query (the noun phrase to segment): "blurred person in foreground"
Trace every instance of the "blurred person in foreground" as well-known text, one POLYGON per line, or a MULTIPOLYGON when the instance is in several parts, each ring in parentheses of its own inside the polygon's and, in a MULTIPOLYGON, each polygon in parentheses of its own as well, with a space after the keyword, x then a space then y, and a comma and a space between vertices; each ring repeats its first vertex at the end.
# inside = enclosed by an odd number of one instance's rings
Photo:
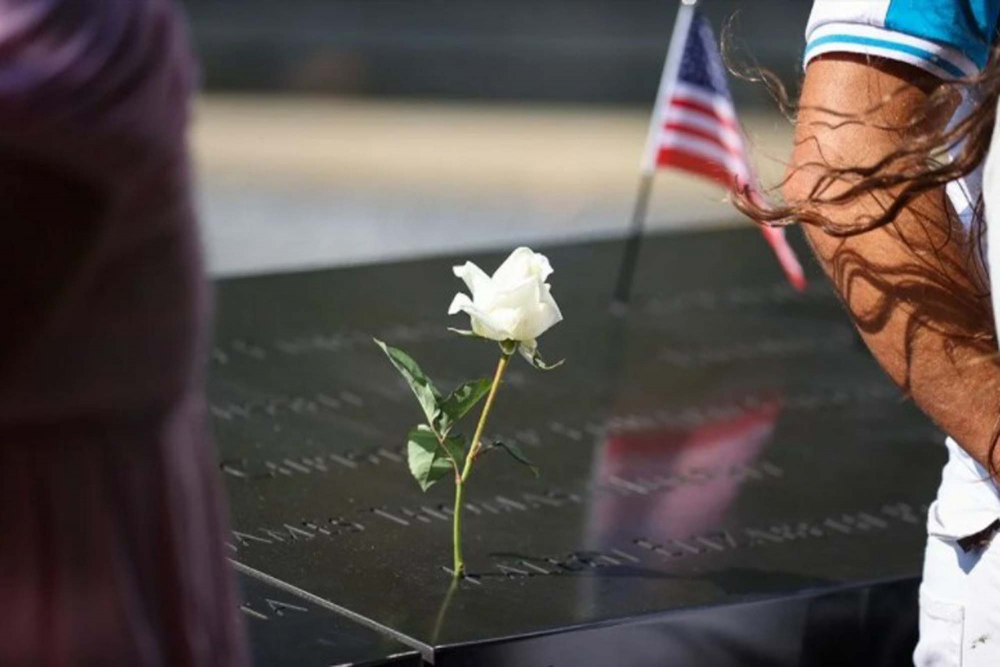
POLYGON ((761 222, 804 222, 807 237, 875 357, 898 384, 948 433, 948 458, 936 501, 930 506, 923 581, 920 592, 920 640, 913 658, 918 667, 1000 665, 1000 539, 994 537, 1000 524, 997 472, 1000 467, 1000 356, 995 319, 1000 291, 1000 146, 994 128, 1000 85, 1000 62, 994 49, 1000 0, 895 0, 880 2, 815 1, 807 30, 806 72, 799 104, 794 154, 783 189, 785 204, 762 208, 737 197, 738 205, 761 222))
POLYGON ((207 304, 192 203, 185 136, 194 70, 184 28, 173 0, 0 0, 0 343, 0 665, 226 667, 247 665, 233 579, 224 554, 225 522, 211 448, 206 436, 202 380, 207 304))

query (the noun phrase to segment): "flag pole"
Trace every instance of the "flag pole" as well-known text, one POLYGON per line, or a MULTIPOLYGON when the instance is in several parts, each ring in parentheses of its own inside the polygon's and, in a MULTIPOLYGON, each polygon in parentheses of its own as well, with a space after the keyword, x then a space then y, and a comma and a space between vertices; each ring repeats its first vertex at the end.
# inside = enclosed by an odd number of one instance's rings
POLYGON ((612 303, 613 308, 621 309, 628 304, 633 280, 639 254, 643 232, 648 211, 649 201, 652 189, 654 172, 643 172, 640 177, 639 187, 636 196, 630 226, 630 231, 625 243, 612 303))
POLYGON ((681 0, 671 39, 661 75, 658 91, 649 126, 640 169, 640 180, 633 208, 629 234, 625 243, 612 303, 612 309, 620 309, 628 304, 646 222, 656 167, 656 146, 662 120, 663 105, 670 99, 678 73, 688 32, 698 0, 681 0))

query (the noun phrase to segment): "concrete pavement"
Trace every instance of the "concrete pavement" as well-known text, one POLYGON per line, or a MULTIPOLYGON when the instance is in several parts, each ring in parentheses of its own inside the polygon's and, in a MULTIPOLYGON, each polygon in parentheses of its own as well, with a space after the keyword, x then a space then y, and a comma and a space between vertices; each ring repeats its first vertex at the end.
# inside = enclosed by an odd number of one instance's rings
MULTIPOLYGON (((211 271, 218 276, 336 265, 621 234, 627 225, 649 116, 643 110, 535 106, 489 103, 455 103, 318 98, 208 96, 198 100, 192 141, 199 168, 200 202, 211 271)), ((658 175, 651 208, 650 229, 747 224, 730 208, 718 186, 668 170, 658 175)), ((753 151, 766 183, 774 183, 783 170, 780 159, 790 151, 790 127, 776 115, 757 113, 743 116, 753 151)))

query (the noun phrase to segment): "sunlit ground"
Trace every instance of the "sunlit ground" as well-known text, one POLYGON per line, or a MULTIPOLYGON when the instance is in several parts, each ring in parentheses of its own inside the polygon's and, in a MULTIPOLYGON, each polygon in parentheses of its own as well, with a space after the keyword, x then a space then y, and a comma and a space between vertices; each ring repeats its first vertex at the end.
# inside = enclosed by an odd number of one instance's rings
MULTIPOLYGON (((377 261, 473 249, 499 248, 622 234, 627 227, 648 120, 645 112, 634 110, 471 103, 361 101, 353 99, 208 96, 199 101, 193 141, 199 165, 202 215, 211 270, 222 275, 377 261)), ((684 174, 667 171, 658 175, 648 226, 656 230, 748 224, 726 204, 721 189, 684 174)), ((774 114, 755 112, 743 116, 765 182, 776 182, 791 139, 788 124, 774 114)))

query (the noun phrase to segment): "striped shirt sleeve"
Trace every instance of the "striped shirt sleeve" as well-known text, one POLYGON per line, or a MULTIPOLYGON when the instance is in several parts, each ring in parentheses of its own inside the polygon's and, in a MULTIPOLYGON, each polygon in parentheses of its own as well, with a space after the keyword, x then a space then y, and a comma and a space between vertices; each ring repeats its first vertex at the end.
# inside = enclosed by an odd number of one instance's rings
POLYGON ((822 54, 834 52, 847 52, 886 58, 914 65, 946 80, 974 76, 985 66, 997 31, 997 17, 1000 10, 1000 0, 814 0, 806 35, 805 63, 822 54))

